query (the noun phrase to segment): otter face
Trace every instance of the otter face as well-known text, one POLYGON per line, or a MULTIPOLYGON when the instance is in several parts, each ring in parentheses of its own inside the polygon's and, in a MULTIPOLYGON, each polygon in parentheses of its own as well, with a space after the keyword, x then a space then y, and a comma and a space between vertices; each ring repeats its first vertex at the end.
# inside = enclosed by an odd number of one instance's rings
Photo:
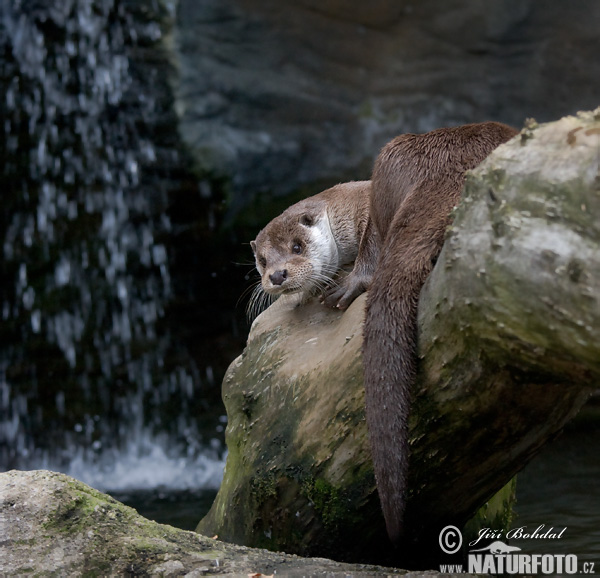
POLYGON ((283 294, 302 293, 307 296, 328 286, 333 276, 339 268, 337 247, 330 228, 325 207, 320 207, 320 211, 308 210, 307 203, 301 201, 270 222, 251 243, 255 258, 256 267, 261 276, 261 287, 264 292, 273 297, 277 297, 283 294))

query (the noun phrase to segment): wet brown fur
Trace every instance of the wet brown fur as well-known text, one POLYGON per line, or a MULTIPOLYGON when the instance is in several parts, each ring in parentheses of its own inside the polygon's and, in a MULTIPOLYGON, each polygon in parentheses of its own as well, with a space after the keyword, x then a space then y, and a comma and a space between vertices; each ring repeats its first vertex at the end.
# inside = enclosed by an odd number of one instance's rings
POLYGON ((367 224, 371 189, 371 181, 360 181, 339 184, 318 194, 294 204, 268 224, 251 244, 255 256, 257 269, 261 275, 261 287, 264 292, 276 296, 289 292, 300 292, 305 298, 328 287, 327 283, 338 273, 341 268, 354 262, 367 224), (287 276, 283 282, 273 284, 271 276, 283 273, 287 276))
POLYGON ((518 131, 505 125, 490 122, 436 130, 422 135, 407 134, 397 137, 383 148, 375 163, 372 179, 370 218, 375 241, 370 250, 370 258, 378 254, 377 263, 371 278, 368 264, 356 262, 365 283, 370 282, 364 330, 363 356, 366 400, 366 413, 378 490, 390 540, 397 545, 403 537, 402 523, 405 509, 409 452, 407 426, 412 385, 416 377, 417 310, 420 291, 440 252, 452 209, 459 201, 467 170, 475 168, 498 146, 513 137, 518 131))
MULTIPOLYGON (((420 291, 440 252, 453 207, 458 203, 467 171, 476 167, 498 146, 513 137, 518 131, 503 124, 490 122, 435 130, 425 134, 407 134, 399 136, 384 146, 375 163, 371 182, 342 184, 292 206, 263 230, 252 245, 265 290, 269 290, 268 275, 283 266, 292 271, 294 260, 315 261, 310 245, 300 257, 290 257, 290 248, 296 238, 306 239, 300 223, 307 214, 313 219, 326 211, 341 256, 334 265, 338 267, 355 259, 353 271, 338 285, 324 292, 324 304, 345 310, 359 294, 369 289, 364 330, 363 356, 367 423, 370 437, 378 491, 390 540, 397 546, 402 539, 409 455, 407 426, 411 388, 416 376, 417 309, 420 291), (261 271, 258 261, 262 255, 270 265, 261 271)), ((290 281, 301 276, 290 273, 290 281)))

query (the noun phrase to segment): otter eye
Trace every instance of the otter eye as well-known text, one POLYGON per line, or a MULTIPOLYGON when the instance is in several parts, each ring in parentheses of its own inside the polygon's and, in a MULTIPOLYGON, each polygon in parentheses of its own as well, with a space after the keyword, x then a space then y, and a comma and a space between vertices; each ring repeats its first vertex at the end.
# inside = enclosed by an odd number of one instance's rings
POLYGON ((258 260, 259 264, 262 268, 266 268, 267 263, 266 258, 261 256, 258 260))
POLYGON ((310 215, 306 214, 300 218, 300 223, 305 226, 311 227, 314 223, 314 219, 310 215))
POLYGON ((295 254, 301 254, 302 252, 302 246, 299 242, 295 242, 292 247, 292 252, 295 254))

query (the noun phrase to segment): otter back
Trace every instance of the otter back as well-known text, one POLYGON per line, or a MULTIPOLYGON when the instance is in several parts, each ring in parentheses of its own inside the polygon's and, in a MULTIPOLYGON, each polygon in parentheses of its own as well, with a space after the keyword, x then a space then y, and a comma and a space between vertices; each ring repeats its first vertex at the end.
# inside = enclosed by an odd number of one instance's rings
POLYGON ((383 148, 374 165, 370 214, 378 258, 370 284, 364 330, 363 352, 366 404, 366 413, 378 490, 390 539, 396 545, 402 540, 409 456, 407 427, 412 385, 416 375, 417 328, 416 324, 419 293, 441 249, 452 209, 458 203, 467 170, 475 168, 498 146, 513 137, 518 132, 506 125, 491 122, 436 130, 422 135, 407 134, 397 137, 383 148))

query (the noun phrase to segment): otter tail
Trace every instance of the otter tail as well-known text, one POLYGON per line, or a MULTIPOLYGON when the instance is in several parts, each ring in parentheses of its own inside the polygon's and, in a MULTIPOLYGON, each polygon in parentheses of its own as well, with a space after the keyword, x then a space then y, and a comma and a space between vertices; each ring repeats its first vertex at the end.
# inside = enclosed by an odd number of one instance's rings
POLYGON ((376 161, 373 173, 370 214, 380 239, 384 240, 368 294, 364 334, 363 354, 366 400, 366 413, 378 490, 389 535, 393 543, 398 544, 402 537, 406 495, 409 452, 408 441, 408 420, 411 391, 416 376, 417 356, 417 310, 420 291, 441 249, 452 209, 459 201, 466 170, 474 168, 499 145, 517 134, 516 130, 503 124, 491 122, 438 130, 422 135, 401 135, 386 145, 376 161))
POLYGON ((412 388, 416 375, 417 310, 420 291, 441 249, 450 211, 461 190, 454 189, 439 195, 435 207, 429 205, 427 197, 416 194, 405 200, 390 225, 368 295, 364 331, 363 354, 366 414, 378 491, 389 537, 393 544, 398 545, 403 536, 403 520, 406 498, 409 453, 408 438, 408 420, 412 388), (448 205, 447 210, 440 210, 440 199, 444 199, 448 205))

